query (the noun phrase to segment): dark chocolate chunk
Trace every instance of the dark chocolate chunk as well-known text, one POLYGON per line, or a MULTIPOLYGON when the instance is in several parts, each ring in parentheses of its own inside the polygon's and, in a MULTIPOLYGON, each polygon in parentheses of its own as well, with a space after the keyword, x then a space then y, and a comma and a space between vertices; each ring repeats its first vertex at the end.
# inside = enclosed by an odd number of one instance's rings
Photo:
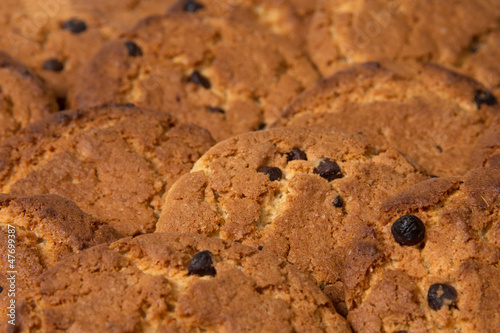
POLYGON ((186 1, 183 8, 185 12, 192 12, 190 13, 196 12, 204 8, 204 5, 195 1, 191 0, 187 1, 186 1))
POLYGON ((134 57, 138 57, 143 55, 142 49, 135 43, 131 41, 127 41, 126 40, 125 45, 128 51, 129 56, 134 57))
POLYGON ((338 196, 334 199, 333 204, 334 206, 338 208, 342 207, 344 203, 341 197, 339 196, 338 196))
POLYGON ((194 71, 188 79, 188 82, 203 86, 205 89, 209 89, 211 88, 211 84, 208 78, 205 77, 197 71, 194 71))
POLYGON ((207 106, 207 110, 211 113, 216 113, 225 114, 225 112, 222 108, 214 107, 207 106))
POLYGON ((421 220, 417 217, 413 215, 405 215, 396 220, 393 224, 391 228, 391 232, 396 242, 402 245, 407 246, 411 246, 419 244, 424 239, 425 235, 425 226, 421 220))
POLYGON ((297 148, 293 148, 288 154, 287 152, 287 162, 289 162, 293 160, 307 160, 307 157, 305 152, 297 148))
POLYGON ((263 250, 263 246, 258 246, 258 250, 260 251, 263 250))
POLYGON ((73 18, 68 20, 62 24, 62 29, 68 30, 69 31, 74 34, 78 34, 87 30, 87 26, 85 22, 81 20, 76 18, 73 18))
POLYGON ((282 176, 282 172, 279 168, 275 167, 271 167, 263 166, 265 167, 261 167, 257 170, 259 173, 263 173, 269 176, 270 181, 280 180, 282 176))
POLYGON ((190 275, 207 276, 216 276, 216 271, 213 265, 212 255, 210 251, 201 251, 195 255, 192 259, 189 264, 188 269, 190 275))
POLYGON ((494 95, 493 95, 489 92, 478 89, 475 91, 474 100, 478 109, 481 109, 481 105, 484 104, 491 106, 497 105, 497 100, 494 95))
POLYGON ((447 284, 436 283, 430 286, 427 297, 428 304, 430 308, 436 311, 442 309, 443 305, 447 305, 450 308, 455 305, 457 298, 457 292, 454 287, 447 284))
POLYGON ((336 162, 328 158, 324 158, 319 162, 318 166, 314 169, 314 173, 319 175, 323 178, 327 179, 328 181, 332 181, 336 179, 344 177, 339 166, 336 162))
POLYGON ((64 67, 63 63, 56 59, 47 59, 43 64, 43 69, 49 71, 57 72, 61 72, 64 68, 64 67))

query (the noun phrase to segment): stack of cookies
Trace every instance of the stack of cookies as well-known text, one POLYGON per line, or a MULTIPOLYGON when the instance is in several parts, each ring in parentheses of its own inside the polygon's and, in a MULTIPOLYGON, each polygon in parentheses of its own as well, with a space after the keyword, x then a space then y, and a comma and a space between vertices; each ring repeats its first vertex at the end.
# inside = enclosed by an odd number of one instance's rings
POLYGON ((500 109, 500 0, 416 0, 3 0, 0 18, 0 332, 358 332, 363 333, 498 332, 500 325, 500 109))

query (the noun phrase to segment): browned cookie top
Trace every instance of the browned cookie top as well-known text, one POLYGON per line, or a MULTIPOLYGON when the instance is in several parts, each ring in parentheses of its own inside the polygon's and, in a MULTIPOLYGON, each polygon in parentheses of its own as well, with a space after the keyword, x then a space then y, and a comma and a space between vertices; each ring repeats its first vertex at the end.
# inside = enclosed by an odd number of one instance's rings
POLYGON ((9 139, 0 148, 0 190, 17 195, 52 193, 71 199, 84 211, 108 222, 123 235, 131 235, 153 231, 162 202, 161 197, 177 178, 190 170, 193 164, 214 142, 208 132, 194 125, 182 124, 167 114, 138 108, 130 105, 110 105, 82 110, 65 111, 44 119, 27 127, 16 136, 9 139))
POLYGON ((350 259, 347 264, 345 274, 347 301, 350 310, 348 318, 356 332, 395 332, 401 330, 412 332, 496 332, 500 326, 498 307, 500 303, 500 198, 500 169, 481 168, 471 171, 462 177, 432 179, 421 183, 392 197, 382 205, 380 219, 369 222, 366 232, 352 245, 350 259))
POLYGON ((29 123, 37 120, 58 110, 56 100, 53 94, 46 86, 43 81, 36 76, 23 65, 13 59, 5 53, 0 51, 0 143, 8 137, 13 135, 29 123))
POLYGON ((330 302, 313 283, 290 264, 269 254, 235 243, 193 235, 171 234, 149 234, 117 241, 109 246, 98 246, 68 258, 45 273, 39 278, 37 286, 25 301, 20 311, 23 329, 33 331, 75 331, 96 332, 100 331, 139 332, 350 332, 345 319, 335 313, 330 302))
POLYGON ((493 125, 488 129, 478 141, 471 158, 471 165, 475 167, 491 167, 500 168, 500 117, 495 120, 493 125))
POLYGON ((358 224, 372 218, 377 207, 390 196, 402 189, 428 178, 416 170, 403 156, 392 150, 380 152, 369 147, 363 137, 322 129, 286 128, 244 134, 217 144, 196 163, 191 173, 180 178, 169 191, 157 228, 157 232, 197 232, 213 237, 238 241, 256 248, 261 248, 288 260, 300 270, 313 276, 321 287, 326 287, 335 302, 343 295, 332 295, 342 289, 341 270, 346 251, 345 247, 356 232, 358 224))
POLYGON ((2 320, 0 320, 0 328, 3 332, 7 332, 6 312, 11 299, 18 300, 34 286, 35 279, 43 272, 68 255, 79 252, 94 245, 115 241, 119 238, 118 233, 104 222, 88 215, 79 209, 73 202, 55 195, 38 195, 26 197, 15 197, 0 193, 0 304, 2 320), (15 280, 11 280, 12 276, 15 276, 15 280))
POLYGON ((470 155, 477 141, 482 133, 491 126, 493 118, 500 114, 497 99, 482 85, 473 80, 432 64, 421 65, 411 62, 387 62, 379 63, 373 62, 351 67, 319 82, 315 87, 304 93, 294 101, 277 122, 276 126, 302 126, 321 127, 364 133, 376 147, 392 147, 404 153, 431 173, 440 176, 460 175, 468 171, 470 155))
POLYGON ((233 135, 258 129, 273 121, 281 114, 282 110, 296 95, 315 82, 317 75, 312 66, 299 50, 265 30, 218 18, 180 14, 146 19, 131 32, 120 39, 108 43, 90 63, 85 72, 78 80, 70 100, 73 106, 79 107, 108 102, 131 102, 137 105, 159 110, 168 110, 181 120, 192 122, 208 129, 217 141, 233 135))
POLYGON ((430 1, 384 0, 321 0, 313 17, 308 38, 308 49, 313 60, 324 75, 330 75, 349 64, 386 58, 393 59, 411 59, 436 62, 472 76, 497 93, 500 92, 500 67, 498 60, 500 53, 500 2, 496 0, 480 0, 474 1, 466 0, 452 1, 434 0, 430 1))
POLYGON ((0 48, 11 53, 15 57, 28 65, 48 82, 49 86, 54 89, 58 97, 64 98, 76 75, 82 67, 99 49, 104 42, 121 34, 134 26, 140 19, 153 14, 163 13, 175 0, 26 0, 2 0, 2 13, 0 13, 0 48))

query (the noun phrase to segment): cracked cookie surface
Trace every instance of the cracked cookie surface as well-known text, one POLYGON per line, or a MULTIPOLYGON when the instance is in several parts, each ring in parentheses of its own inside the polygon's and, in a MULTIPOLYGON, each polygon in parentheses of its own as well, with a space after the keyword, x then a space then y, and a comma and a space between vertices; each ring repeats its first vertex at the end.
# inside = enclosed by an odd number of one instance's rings
POLYGON ((125 238, 109 245, 98 246, 65 259, 40 277, 36 289, 24 300, 20 311, 24 330, 37 331, 81 331, 94 332, 107 330, 145 332, 351 332, 344 318, 337 314, 324 294, 308 278, 287 262, 269 254, 240 244, 188 234, 148 234, 133 238, 125 238), (208 264, 212 267, 214 275, 202 276, 192 273, 193 260, 201 254, 209 256, 208 264))
POLYGON ((365 232, 361 233, 350 249, 353 254, 347 262, 345 273, 347 302, 349 309, 348 318, 354 331, 366 332, 395 331, 422 332, 494 332, 499 326, 498 305, 500 301, 500 229, 499 217, 500 170, 492 168, 479 168, 471 171, 464 176, 433 179, 423 182, 392 197, 382 204, 379 218, 367 223, 365 232), (392 225, 403 216, 411 215, 422 221, 425 228, 425 236, 419 243, 412 246, 399 244, 392 233, 392 225))
POLYGON ((471 155, 478 140, 500 114, 500 108, 496 99, 484 86, 471 79, 433 64, 419 64, 412 62, 373 62, 353 66, 319 82, 316 86, 305 92, 290 105, 274 126, 294 126, 323 127, 364 134, 369 138, 371 144, 377 147, 391 147, 400 151, 415 161, 430 173, 439 176, 452 176, 461 175, 469 170, 471 155))
POLYGON ((24 197, 15 197, 0 193, 0 249, 2 256, 0 263, 0 288, 0 302, 2 319, 0 325, 1 332, 7 332, 7 307, 12 299, 18 300, 35 286, 35 279, 46 270, 64 258, 70 255, 99 244, 112 242, 119 239, 119 234, 103 221, 93 218, 79 209, 73 202, 55 195, 39 195, 24 197), (15 276, 15 281, 7 280, 13 276, 15 276), (11 297, 13 292, 16 297, 11 297))
POLYGON ((498 64, 500 40, 500 4, 497 0, 459 1, 446 1, 366 0, 325 0, 320 2, 312 20, 308 38, 308 49, 311 57, 323 75, 328 76, 350 64, 381 59, 411 59, 435 62, 473 77, 498 94, 500 93, 500 68, 498 64))
POLYGON ((163 195, 178 177, 189 171, 194 163, 214 142, 208 131, 191 124, 182 124, 166 113, 142 109, 129 105, 111 104, 84 110, 74 110, 57 113, 27 127, 16 136, 9 139, 0 148, 0 188, 2 192, 18 195, 25 195, 51 193, 60 195, 74 201, 83 211, 108 222, 124 236, 154 231, 163 195))
POLYGON ((51 91, 47 88, 44 82, 30 71, 23 65, 15 60, 5 53, 0 51, 0 142, 17 133, 20 129, 28 124, 57 111, 58 108, 55 97, 51 91))
POLYGON ((168 192, 156 232, 194 232, 239 242, 269 252, 286 259, 303 272, 312 275, 316 281, 334 301, 338 311, 342 312, 342 268, 346 253, 345 249, 356 232, 358 224, 372 218, 378 206, 390 196, 402 189, 428 178, 413 167, 403 156, 392 150, 378 152, 368 146, 364 137, 322 129, 284 128, 245 134, 224 141, 211 148, 195 165, 192 171, 179 179, 168 192))
POLYGON ((304 55, 292 46, 266 30, 248 26, 224 19, 184 14, 153 17, 144 20, 131 32, 105 45, 98 55, 91 60, 84 74, 80 77, 71 94, 70 102, 72 106, 79 107, 108 102, 130 102, 140 106, 163 111, 166 107, 181 121, 192 122, 209 130, 217 141, 234 135, 259 129, 272 122, 281 114, 283 109, 296 95, 315 82, 318 77, 317 73, 304 55))

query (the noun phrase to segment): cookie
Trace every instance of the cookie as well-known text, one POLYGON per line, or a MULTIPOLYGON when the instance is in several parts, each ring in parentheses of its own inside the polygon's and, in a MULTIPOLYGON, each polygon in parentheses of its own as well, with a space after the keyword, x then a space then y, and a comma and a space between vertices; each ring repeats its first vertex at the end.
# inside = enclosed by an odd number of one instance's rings
POLYGON ((308 26, 316 5, 317 0, 295 0, 291 1, 275 0, 219 0, 215 1, 195 0, 180 0, 168 12, 173 13, 187 12, 197 15, 220 17, 225 17, 239 22, 243 22, 252 25, 259 25, 264 26, 278 35, 287 39, 294 43, 298 48, 305 48, 308 26))
POLYGON ((475 167, 491 167, 500 168, 500 118, 497 118, 494 123, 484 134, 478 141, 474 150, 471 157, 471 165, 475 167))
POLYGON ((197 16, 184 14, 148 18, 120 39, 108 43, 91 61, 72 91, 70 101, 72 106, 81 107, 113 101, 126 102, 157 110, 168 110, 181 121, 192 122, 209 130, 217 141, 237 134, 259 129, 273 121, 281 114, 282 110, 296 95, 315 82, 318 76, 306 57, 292 46, 266 30, 218 18, 197 16))
POLYGON ((346 253, 345 249, 361 221, 369 220, 382 202, 400 190, 428 178, 413 167, 403 156, 392 150, 377 151, 366 144, 366 139, 359 135, 341 133, 323 129, 285 128, 244 134, 220 143, 209 150, 194 166, 192 172, 181 177, 169 191, 157 227, 156 232, 196 232, 210 236, 239 242, 274 254, 291 262, 301 271, 311 275, 332 298, 338 310, 342 312, 342 294, 335 295, 342 287, 342 267, 346 253))
POLYGON ((348 318, 355 332, 394 332, 398 331, 419 332, 439 331, 444 332, 493 332, 498 330, 500 319, 497 314, 500 301, 500 227, 498 216, 500 209, 500 170, 492 168, 479 168, 471 171, 464 176, 433 179, 421 183, 392 197, 381 206, 379 219, 367 222, 366 232, 360 236, 350 249, 354 256, 350 256, 345 270, 346 292, 349 311, 348 318))
POLYGON ((38 280, 38 285, 24 301, 20 311, 24 330, 36 328, 42 331, 80 331, 93 332, 113 330, 120 332, 142 331, 179 332, 351 332, 343 317, 335 313, 329 301, 313 283, 290 264, 269 254, 235 243, 193 235, 171 234, 150 234, 132 238, 127 238, 108 245, 98 246, 68 258, 42 275, 38 280))
POLYGON ((12 56, 26 64, 46 81, 56 94, 63 102, 76 76, 89 59, 96 53, 104 42, 118 36, 131 28, 141 19, 150 15, 162 13, 173 4, 174 0, 129 0, 119 1, 107 0, 103 1, 91 0, 26 0, 1 2, 5 11, 0 17, 0 49, 8 50, 12 56))
POLYGON ((58 110, 58 106, 55 98, 53 94, 46 86, 42 80, 35 75, 24 66, 5 53, 0 51, 0 143, 8 137, 16 134, 20 129, 28 124, 37 120, 58 110))
POLYGON ((393 147, 414 160, 432 174, 439 176, 452 176, 464 174, 469 168, 470 156, 479 138, 491 125, 493 121, 500 113, 497 99, 482 85, 471 79, 433 64, 419 64, 412 62, 372 62, 351 67, 319 82, 316 86, 299 96, 285 111, 281 119, 276 122, 275 126, 317 126, 365 134, 376 147, 393 147))
POLYGON ((481 82, 496 93, 500 93, 500 65, 498 64, 500 40, 500 2, 493 0, 468 1, 462 0, 453 2, 434 0, 430 1, 382 0, 363 0, 359 1, 337 0, 320 0, 312 21, 308 37, 308 49, 312 59, 325 76, 330 75, 350 64, 383 59, 399 60, 410 59, 435 62, 473 77, 481 82))
POLYGON ((67 256, 95 245, 116 241, 119 237, 118 233, 107 224, 84 213, 71 201, 55 195, 39 195, 24 197, 15 197, 0 193, 0 249, 2 257, 0 261, 0 303, 2 319, 0 325, 1 332, 7 332, 7 321, 12 319, 7 316, 10 311, 8 307, 12 300, 17 301, 31 289, 35 286, 35 279, 42 273, 67 256))
POLYGON ((167 114, 138 108, 131 105, 110 104, 101 107, 61 112, 28 126, 15 137, 9 138, 0 149, 0 191, 17 195, 43 194, 48 193, 57 194, 72 200, 84 211, 97 218, 107 221, 118 231, 124 235, 132 235, 154 231, 162 202, 161 198, 177 178, 189 171, 194 163, 214 142, 208 131, 191 124, 182 124, 167 114))

